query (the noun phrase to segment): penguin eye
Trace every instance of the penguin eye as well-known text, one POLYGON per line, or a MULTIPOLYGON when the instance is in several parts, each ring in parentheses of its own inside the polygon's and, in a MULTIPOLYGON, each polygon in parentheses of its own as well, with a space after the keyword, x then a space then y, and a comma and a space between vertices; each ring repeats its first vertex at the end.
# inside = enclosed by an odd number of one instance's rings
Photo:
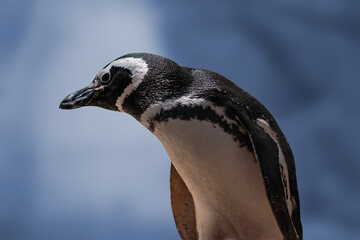
POLYGON ((101 80, 102 83, 108 83, 110 80, 110 74, 108 73, 106 73, 102 75, 101 80))

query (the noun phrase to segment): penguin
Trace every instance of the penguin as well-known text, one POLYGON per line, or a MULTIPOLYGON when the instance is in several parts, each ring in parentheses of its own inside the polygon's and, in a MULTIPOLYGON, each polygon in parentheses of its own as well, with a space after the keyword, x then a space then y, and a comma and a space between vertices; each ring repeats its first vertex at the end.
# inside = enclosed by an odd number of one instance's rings
POLYGON ((256 99, 222 75, 211 71, 180 66, 170 59, 149 53, 132 53, 113 60, 97 73, 90 85, 66 96, 59 105, 60 109, 74 109, 86 106, 95 106, 110 110, 128 113, 155 135, 163 145, 171 161, 170 177, 171 202, 174 219, 180 236, 184 240, 241 239, 275 239, 298 240, 302 239, 302 226, 300 216, 300 207, 294 159, 291 149, 284 135, 270 112, 256 99))

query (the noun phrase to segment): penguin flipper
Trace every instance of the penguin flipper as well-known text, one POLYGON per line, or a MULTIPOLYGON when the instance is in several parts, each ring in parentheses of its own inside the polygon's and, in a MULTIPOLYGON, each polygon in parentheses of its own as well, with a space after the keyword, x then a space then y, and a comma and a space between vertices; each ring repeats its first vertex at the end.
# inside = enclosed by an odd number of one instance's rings
MULTIPOLYGON (((259 119, 254 118, 246 109, 239 105, 235 106, 232 104, 233 111, 231 115, 235 115, 240 122, 246 129, 250 138, 255 158, 259 166, 263 179, 263 181, 269 203, 279 227, 283 235, 286 240, 302 240, 302 230, 299 209, 299 202, 296 183, 295 171, 290 173, 290 192, 294 192, 295 209, 291 217, 287 204, 285 194, 286 190, 283 181, 283 177, 280 169, 279 146, 274 140, 272 136, 257 122, 259 119)), ((269 119, 263 120, 267 123, 271 121, 271 125, 279 129, 273 117, 270 114, 269 119)), ((287 152, 284 157, 287 162, 294 165, 293 158, 287 152)), ((278 137, 277 141, 286 141, 282 134, 278 137)))
POLYGON ((196 227, 195 209, 194 202, 192 196, 184 182, 173 165, 171 163, 170 178, 170 182, 171 200, 172 210, 177 229, 180 235, 183 240, 198 240, 198 235, 196 227))

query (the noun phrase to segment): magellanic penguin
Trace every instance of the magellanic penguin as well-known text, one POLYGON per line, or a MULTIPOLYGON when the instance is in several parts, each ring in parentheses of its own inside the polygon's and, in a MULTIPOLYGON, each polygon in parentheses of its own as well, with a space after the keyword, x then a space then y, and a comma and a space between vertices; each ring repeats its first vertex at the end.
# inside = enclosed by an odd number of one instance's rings
POLYGON ((220 74, 205 70, 183 67, 164 57, 146 53, 137 53, 123 56, 109 63, 97 74, 90 85, 67 96, 60 104, 61 109, 73 109, 85 106, 96 106, 111 110, 128 113, 148 129, 161 141, 171 160, 170 183, 172 209, 176 225, 181 238, 185 240, 238 239, 284 239, 289 240, 302 239, 302 229, 294 159, 288 142, 271 114, 260 102, 220 74))

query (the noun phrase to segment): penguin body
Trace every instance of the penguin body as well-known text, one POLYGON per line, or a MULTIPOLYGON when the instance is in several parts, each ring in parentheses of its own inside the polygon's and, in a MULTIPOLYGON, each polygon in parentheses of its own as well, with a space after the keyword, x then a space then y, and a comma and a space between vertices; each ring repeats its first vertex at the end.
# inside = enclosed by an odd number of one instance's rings
POLYGON ((226 78, 212 71, 182 67, 170 60, 153 54, 140 53, 126 55, 111 62, 99 72, 90 86, 71 94, 64 99, 60 106, 66 110, 84 106, 97 106, 130 114, 155 135, 162 143, 172 162, 170 181, 172 208, 179 233, 183 239, 302 239, 302 230, 294 160, 289 145, 273 117, 261 103, 226 78))

